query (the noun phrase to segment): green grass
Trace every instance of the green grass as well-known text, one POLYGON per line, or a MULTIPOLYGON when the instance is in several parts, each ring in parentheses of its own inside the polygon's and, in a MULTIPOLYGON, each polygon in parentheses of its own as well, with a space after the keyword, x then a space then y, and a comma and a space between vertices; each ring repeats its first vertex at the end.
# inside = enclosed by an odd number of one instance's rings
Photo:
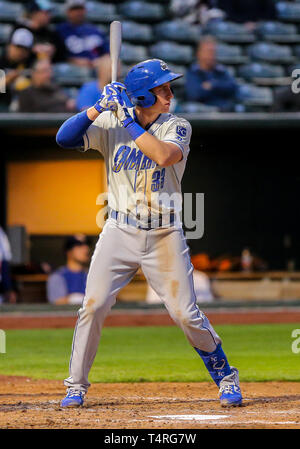
MULTIPOLYGON (((156 381, 177 381, 181 382, 208 381, 209 377, 200 358, 196 352, 188 343, 180 329, 176 327, 116 327, 112 328, 104 328, 99 350, 90 374, 90 382, 127 382, 156 381)), ((300 381, 300 354, 294 354, 291 349, 292 340, 291 335, 293 329, 300 328, 300 323, 294 324, 216 326, 217 331, 223 340, 223 347, 228 356, 229 363, 239 368, 241 381, 254 381, 277 380, 300 381)), ((54 379, 62 379, 68 376, 68 367, 73 331, 69 329, 59 329, 55 330, 10 330, 6 331, 6 354, 0 354, 0 374, 26 376, 35 378, 54 379)))

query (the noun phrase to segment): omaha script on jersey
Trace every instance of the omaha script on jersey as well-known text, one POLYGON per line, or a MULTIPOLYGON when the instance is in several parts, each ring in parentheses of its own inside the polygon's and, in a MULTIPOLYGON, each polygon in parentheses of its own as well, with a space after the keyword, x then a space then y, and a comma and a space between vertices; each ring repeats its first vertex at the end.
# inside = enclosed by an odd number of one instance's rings
POLYGON ((181 182, 185 167, 188 154, 191 135, 191 125, 185 119, 177 117, 169 113, 161 114, 146 130, 161 141, 175 143, 181 150, 183 154, 182 160, 172 166, 161 167, 142 153, 127 131, 112 112, 107 111, 100 114, 98 118, 91 124, 84 136, 84 150, 91 149, 98 150, 104 156, 107 173, 107 181, 109 194, 108 199, 108 207, 127 214, 145 216, 160 214, 169 214, 173 212, 180 212, 182 207, 181 182))

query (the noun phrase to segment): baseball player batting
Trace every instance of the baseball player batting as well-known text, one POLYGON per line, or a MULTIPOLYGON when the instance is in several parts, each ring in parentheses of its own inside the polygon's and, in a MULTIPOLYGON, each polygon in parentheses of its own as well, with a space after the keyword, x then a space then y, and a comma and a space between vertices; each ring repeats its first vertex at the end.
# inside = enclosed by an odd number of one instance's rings
POLYGON ((150 285, 164 303, 172 318, 183 331, 190 343, 201 357, 213 380, 218 385, 221 406, 241 406, 242 400, 237 369, 230 366, 221 345, 221 340, 205 315, 197 306, 192 277, 193 269, 190 259, 189 251, 175 205, 164 200, 174 194, 181 196, 181 181, 188 157, 191 134, 190 122, 169 113, 172 96, 171 83, 183 75, 171 72, 164 60, 150 59, 135 65, 128 73, 123 84, 115 82, 106 85, 100 98, 94 106, 70 118, 62 125, 57 134, 57 143, 64 148, 80 148, 84 151, 91 149, 98 151, 103 155, 106 164, 108 185, 108 216, 95 248, 88 274, 85 296, 79 312, 73 339, 69 376, 64 382, 68 393, 61 403, 61 407, 74 407, 82 405, 89 386, 88 375, 97 351, 104 319, 114 304, 118 293, 133 277, 140 266, 150 285), (125 187, 128 193, 126 200, 120 197, 125 187))

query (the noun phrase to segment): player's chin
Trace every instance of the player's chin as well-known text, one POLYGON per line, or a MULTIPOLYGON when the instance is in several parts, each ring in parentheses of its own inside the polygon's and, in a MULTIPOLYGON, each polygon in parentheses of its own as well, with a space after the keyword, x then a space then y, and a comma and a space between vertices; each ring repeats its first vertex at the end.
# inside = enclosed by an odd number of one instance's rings
POLYGON ((163 112, 169 112, 171 104, 172 103, 168 103, 164 105, 163 108, 163 112))

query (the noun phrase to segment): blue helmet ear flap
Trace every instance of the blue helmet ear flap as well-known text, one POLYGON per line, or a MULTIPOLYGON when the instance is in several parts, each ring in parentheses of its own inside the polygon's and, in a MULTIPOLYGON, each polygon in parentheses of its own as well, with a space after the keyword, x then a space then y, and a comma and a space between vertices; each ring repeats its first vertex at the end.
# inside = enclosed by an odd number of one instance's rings
POLYGON ((133 99, 134 101, 136 106, 145 107, 149 107, 155 104, 156 100, 156 96, 150 91, 146 91, 143 95, 140 95, 131 100, 133 103, 133 99))

